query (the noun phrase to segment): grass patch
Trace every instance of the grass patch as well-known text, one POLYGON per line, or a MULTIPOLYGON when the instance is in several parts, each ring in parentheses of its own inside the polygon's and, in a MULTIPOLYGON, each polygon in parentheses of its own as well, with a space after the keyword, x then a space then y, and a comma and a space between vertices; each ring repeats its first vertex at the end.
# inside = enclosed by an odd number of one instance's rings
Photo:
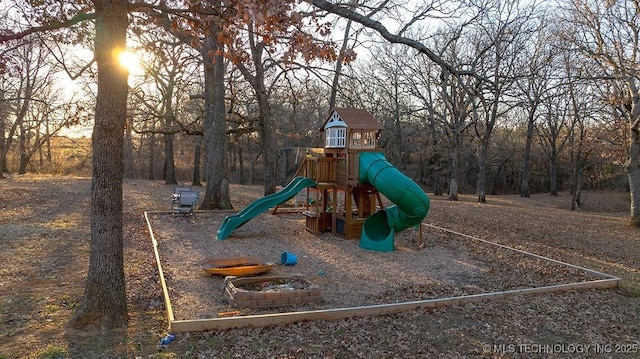
POLYGON ((56 346, 49 346, 44 350, 39 353, 38 352, 37 358, 42 359, 62 359, 67 358, 69 354, 68 353, 66 349, 56 346))
POLYGON ((53 314, 59 311, 61 308, 59 305, 55 304, 46 304, 43 308, 44 313, 49 314, 53 314))
POLYGON ((630 297, 636 298, 640 297, 640 288, 629 286, 622 285, 620 288, 621 293, 625 296, 630 297))

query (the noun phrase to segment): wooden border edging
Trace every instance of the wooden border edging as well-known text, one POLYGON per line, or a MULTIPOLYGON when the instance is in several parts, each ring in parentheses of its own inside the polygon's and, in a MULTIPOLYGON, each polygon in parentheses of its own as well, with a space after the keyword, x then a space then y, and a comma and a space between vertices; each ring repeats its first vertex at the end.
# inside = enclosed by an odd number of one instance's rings
POLYGON ((153 232, 150 220, 149 219, 148 214, 145 210, 144 215, 152 241, 154 254, 158 268, 161 285, 165 302, 165 306, 167 310, 167 318, 170 324, 174 321, 175 317, 174 317, 169 295, 164 275, 158 250, 158 243, 153 232))
POLYGON ((616 279, 605 279, 595 281, 534 288, 521 289, 464 296, 443 298, 427 300, 356 307, 311 311, 246 316, 191 320, 181 320, 170 323, 170 330, 177 333, 184 332, 227 329, 243 327, 254 327, 293 323, 302 321, 325 320, 336 320, 359 316, 371 316, 391 314, 412 310, 478 302, 490 299, 496 299, 519 295, 542 293, 549 293, 579 289, 614 288, 618 286, 616 279))
POLYGON ((512 251, 531 257, 554 263, 560 265, 580 270, 596 276, 611 279, 616 279, 620 282, 619 278, 611 275, 575 265, 564 262, 547 257, 528 252, 511 247, 501 244, 476 237, 468 235, 431 224, 423 224, 426 226, 463 237, 488 244, 512 251))
POLYGON ((322 320, 336 320, 359 316, 369 316, 391 314, 424 308, 432 308, 478 302, 486 300, 503 298, 520 295, 551 293, 582 289, 603 289, 619 287, 621 279, 607 274, 535 254, 433 225, 425 224, 427 226, 466 238, 471 239, 560 265, 580 270, 604 279, 589 281, 530 288, 516 289, 497 292, 406 302, 355 307, 285 313, 188 320, 175 320, 166 283, 162 269, 157 242, 154 235, 148 214, 166 214, 172 212, 162 211, 145 211, 144 214, 151 237, 167 311, 167 317, 170 331, 175 333, 212 330, 220 330, 244 327, 256 327, 291 323, 303 321, 322 320))

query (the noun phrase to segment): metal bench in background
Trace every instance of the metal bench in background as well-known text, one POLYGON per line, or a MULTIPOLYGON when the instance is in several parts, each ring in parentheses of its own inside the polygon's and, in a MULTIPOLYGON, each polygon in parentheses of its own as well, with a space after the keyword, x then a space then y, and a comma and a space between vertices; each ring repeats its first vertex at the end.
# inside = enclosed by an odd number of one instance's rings
POLYGON ((173 188, 172 209, 175 215, 191 216, 196 206, 197 202, 199 198, 199 193, 190 186, 177 186, 173 188))

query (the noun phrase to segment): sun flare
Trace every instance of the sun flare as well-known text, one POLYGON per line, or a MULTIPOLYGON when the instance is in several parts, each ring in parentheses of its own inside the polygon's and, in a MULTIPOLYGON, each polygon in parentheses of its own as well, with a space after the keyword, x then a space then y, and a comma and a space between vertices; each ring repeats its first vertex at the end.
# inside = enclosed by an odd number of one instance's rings
POLYGON ((126 50, 119 53, 118 58, 118 62, 130 72, 128 73, 135 73, 141 71, 140 63, 140 59, 136 53, 126 50))

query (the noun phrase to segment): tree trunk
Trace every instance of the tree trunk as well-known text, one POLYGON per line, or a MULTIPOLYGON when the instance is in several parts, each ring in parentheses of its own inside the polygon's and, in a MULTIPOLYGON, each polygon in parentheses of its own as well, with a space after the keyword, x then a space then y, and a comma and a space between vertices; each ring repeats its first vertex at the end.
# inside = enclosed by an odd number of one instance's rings
POLYGON ((633 226, 640 227, 640 138, 640 95, 634 79, 630 77, 627 81, 627 85, 629 89, 632 105, 631 112, 629 115, 629 125, 630 137, 629 154, 626 168, 628 173, 628 179, 631 199, 630 210, 630 221, 633 226))
POLYGON ((403 148, 407 147, 406 142, 403 146, 402 129, 400 119, 400 111, 401 113, 399 95, 399 83, 397 74, 394 74, 393 93, 394 98, 393 101, 393 118, 391 119, 391 123, 389 127, 391 127, 390 140, 386 149, 388 152, 390 162, 395 164, 399 168, 404 171, 407 169, 403 168, 402 157, 403 148))
POLYGON ((437 170, 433 172, 433 187, 434 195, 437 196, 442 196, 443 194, 443 188, 442 179, 443 175, 439 169, 437 169, 437 170))
POLYGON ((91 214, 91 237, 89 266, 83 302, 69 324, 76 328, 100 328, 104 330, 126 326, 128 321, 123 262, 123 187, 123 146, 128 86, 126 70, 120 66, 113 52, 125 48, 128 23, 128 0, 95 0, 95 57, 98 71, 95 119, 92 135, 93 165, 91 214))
POLYGON ((201 162, 202 144, 202 136, 196 136, 194 154, 194 162, 193 173, 192 186, 202 186, 201 180, 200 167, 201 162))
POLYGON ((584 164, 582 152, 582 148, 584 133, 582 126, 578 119, 574 125, 573 133, 570 140, 571 148, 572 171, 571 176, 571 190, 572 198, 571 209, 576 210, 580 208, 581 204, 581 192, 583 181, 583 177, 584 164), (575 138, 576 124, 579 128, 579 134, 578 138, 575 138))
MULTIPOLYGON (((579 209, 581 202, 582 168, 582 142, 583 132, 580 127, 580 133, 578 138, 576 138, 576 125, 578 125, 579 118, 573 125, 570 141, 570 146, 571 150, 570 154, 571 164, 571 193, 572 197, 571 208, 573 210, 579 209)), ((573 114, 578 117, 577 113, 573 114)), ((574 113, 576 109, 574 105, 574 113)))
POLYGON ((4 177, 3 173, 7 171, 6 155, 8 151, 8 142, 6 136, 7 105, 4 89, 0 88, 0 179, 4 177))
POLYGON ((239 180, 240 184, 245 185, 247 181, 246 182, 246 177, 245 173, 243 155, 243 149, 242 145, 238 140, 236 147, 238 160, 239 180))
MULTIPOLYGON (((166 133, 164 137, 165 161, 164 165, 165 171, 165 184, 172 185, 178 184, 177 183, 175 168, 174 141, 175 134, 171 133, 166 133)), ((169 130, 173 125, 174 121, 173 100, 173 96, 175 81, 172 77, 166 87, 166 92, 163 99, 165 110, 163 117, 163 125, 164 129, 169 130)))
POLYGON ((549 159, 550 163, 549 174, 549 178, 550 194, 554 196, 558 196, 557 181, 557 165, 558 157, 557 153, 553 147, 552 152, 549 159))
POLYGON ((26 116, 27 111, 29 107, 30 101, 33 95, 33 84, 31 81, 27 81, 27 83, 24 94, 24 98, 21 105, 18 113, 15 120, 14 126, 10 132, 11 137, 17 128, 18 131, 19 141, 18 145, 20 154, 19 170, 18 171, 19 174, 26 174, 26 167, 28 163, 27 152, 26 135, 24 125, 24 120, 26 116))
MULTIPOLYGON (((228 187, 226 164, 227 144, 225 102, 224 66, 223 57, 219 52, 221 48, 217 38, 218 31, 214 22, 211 28, 211 33, 205 40, 205 45, 202 52, 204 60, 205 94, 205 137, 206 159, 206 185, 205 194, 200 209, 206 210, 219 209, 232 209, 228 187)), ((219 7, 221 1, 213 1, 219 7)))
POLYGON ((258 93, 259 110, 260 114, 259 128, 261 139, 261 144, 263 159, 264 189, 264 196, 275 193, 277 182, 277 167, 276 162, 277 158, 275 150, 276 148, 276 143, 274 134, 275 130, 275 126, 274 126, 267 94, 264 86, 260 86, 258 93))
POLYGON ((339 86, 339 82, 341 74, 341 70, 347 49, 349 39, 349 35, 352 23, 352 20, 349 19, 345 27, 343 40, 336 62, 332 82, 330 97, 329 102, 329 109, 332 110, 336 105, 336 99, 339 86))
POLYGON ((441 166, 441 154, 437 147, 438 140, 436 137, 436 128, 433 113, 428 122, 428 147, 432 153, 427 166, 427 171, 431 171, 428 174, 432 180, 433 186, 433 191, 435 196, 443 196, 443 176, 441 166))
POLYGON ((259 117, 258 127, 261 140, 261 147, 263 167, 264 195, 275 194, 277 183, 277 158, 275 134, 275 129, 271 112, 269 93, 265 85, 265 70, 262 59, 264 48, 264 44, 260 43, 256 43, 256 36, 250 27, 248 41, 252 56, 253 64, 255 68, 253 72, 249 71, 242 63, 238 64, 238 68, 242 73, 244 77, 251 85, 256 94, 256 99, 258 103, 259 117))
POLYGON ((165 184, 172 185, 177 183, 175 170, 174 149, 174 134, 165 134, 164 137, 165 163, 164 161, 165 177, 165 184))
POLYGON ((531 149, 533 140, 533 136, 535 116, 532 112, 528 117, 527 126, 526 139, 523 159, 522 170, 522 179, 520 191, 520 197, 530 197, 530 190, 529 179, 531 164, 531 149))
POLYGON ((487 156, 489 144, 489 139, 483 139, 480 144, 480 147, 478 157, 478 165, 477 192, 478 197, 477 202, 480 203, 486 203, 486 177, 487 169, 486 171, 487 163, 487 156))
POLYGON ((572 195, 572 204, 571 209, 576 210, 580 208, 581 204, 581 192, 583 180, 582 167, 582 163, 576 163, 575 173, 574 178, 574 187, 572 195))
POLYGON ((639 166, 640 148, 640 134, 637 128, 631 131, 631 135, 629 153, 629 160, 627 164, 628 179, 629 183, 631 200, 630 217, 631 224, 637 227, 640 227, 640 170, 639 166))
POLYGON ((148 179, 151 180, 155 180, 155 133, 153 132, 155 129, 155 124, 153 124, 152 131, 149 136, 149 153, 148 166, 149 174, 148 179))
POLYGON ((22 120, 19 126, 19 141, 18 141, 20 157, 19 162, 19 167, 18 174, 26 174, 26 168, 28 164, 29 160, 27 146, 27 138, 26 131, 24 127, 22 120))
POLYGON ((47 163, 48 165, 52 165, 52 152, 51 135, 49 129, 49 121, 47 121, 46 132, 46 143, 45 141, 46 147, 46 157, 47 163))
MULTIPOLYGON (((17 130, 18 124, 22 121, 22 117, 24 117, 24 112, 23 114, 22 109, 18 114, 16 119, 9 129, 9 130, 6 136, 3 140, 3 147, 1 148, 2 152, 0 154, 0 165, 2 168, 3 172, 8 172, 7 161, 7 157, 13 141, 12 140, 17 130)), ((4 130, 2 134, 4 135, 4 130)))
POLYGON ((124 155, 124 178, 135 178, 135 169, 133 151, 132 126, 131 121, 129 118, 127 121, 128 125, 126 127, 124 135, 124 155))
POLYGON ((459 145, 459 134, 454 132, 452 144, 451 159, 450 179, 449 188, 449 194, 448 199, 454 201, 458 201, 458 191, 459 159, 459 145))

